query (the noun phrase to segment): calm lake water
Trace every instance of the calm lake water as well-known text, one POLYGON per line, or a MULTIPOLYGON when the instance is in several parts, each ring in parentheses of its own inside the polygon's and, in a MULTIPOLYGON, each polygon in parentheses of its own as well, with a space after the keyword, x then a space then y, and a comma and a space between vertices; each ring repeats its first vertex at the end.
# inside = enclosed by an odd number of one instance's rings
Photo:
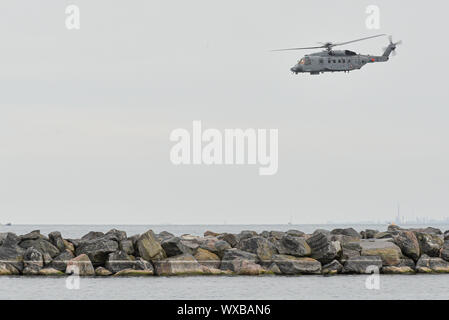
MULTIPOLYGON (((380 290, 367 289, 365 284, 367 275, 340 275, 331 277, 317 276, 261 276, 257 277, 235 276, 156 277, 134 278, 80 278, 80 289, 66 289, 66 278, 30 277, 0 277, 0 299, 332 299, 449 299, 449 275, 380 275, 380 290)), ((18 225, 16 226, 0 226, 0 232, 12 231, 20 235, 39 228, 43 234, 58 230, 67 238, 78 238, 90 231, 105 231, 115 228, 127 231, 128 235, 141 233, 149 229, 159 232, 164 230, 179 235, 186 233, 200 235, 207 230, 219 232, 239 232, 243 230, 254 230, 259 232, 265 230, 282 230, 296 229, 309 233, 319 228, 330 229, 344 226, 332 225, 216 225, 211 226, 203 225, 130 226, 84 225, 71 226, 63 225, 18 225)), ((386 229, 387 225, 351 225, 358 231, 368 228, 382 230, 386 229)), ((449 225, 432 225, 443 231, 449 229, 449 225)), ((424 227, 422 226, 406 226, 410 227, 424 227)))

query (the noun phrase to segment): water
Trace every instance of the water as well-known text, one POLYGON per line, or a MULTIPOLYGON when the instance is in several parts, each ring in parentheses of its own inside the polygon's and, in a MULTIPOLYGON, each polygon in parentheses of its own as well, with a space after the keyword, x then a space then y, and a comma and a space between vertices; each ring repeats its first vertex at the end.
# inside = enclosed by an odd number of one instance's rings
MULTIPOLYGON (((380 275, 380 290, 367 289, 365 283, 368 275, 341 275, 328 277, 318 276, 213 276, 121 278, 81 278, 79 290, 67 290, 65 277, 0 277, 0 299, 257 299, 324 299, 328 300, 347 299, 449 299, 449 274, 425 275, 380 275)), ((20 235, 39 228, 43 234, 58 230, 67 238, 75 238, 80 237, 89 231, 105 231, 115 228, 126 231, 130 235, 144 232, 149 229, 159 232, 164 230, 179 235, 186 233, 200 235, 207 230, 219 232, 239 232, 246 229, 255 231, 296 229, 309 233, 319 228, 330 229, 344 226, 332 225, 195 225, 180 226, 176 225, 134 225, 115 226, 109 225, 77 225, 73 226, 61 225, 15 225, 7 227, 0 225, 0 232, 12 231, 20 235)), ((386 230, 386 225, 351 225, 357 230, 371 229, 386 230)), ((449 229, 447 225, 433 225, 444 231, 449 229)), ((426 227, 417 225, 408 227, 426 227)))

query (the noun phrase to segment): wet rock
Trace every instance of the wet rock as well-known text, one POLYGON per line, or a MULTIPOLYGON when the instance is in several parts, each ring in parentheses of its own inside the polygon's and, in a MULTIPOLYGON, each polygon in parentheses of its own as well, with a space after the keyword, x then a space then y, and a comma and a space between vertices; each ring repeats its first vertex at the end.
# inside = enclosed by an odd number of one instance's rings
POLYGON ((359 240, 361 236, 360 235, 355 229, 351 228, 346 228, 344 229, 334 229, 329 233, 332 235, 343 235, 348 236, 354 238, 359 238, 359 240))
POLYGON ((235 234, 227 233, 222 233, 224 234, 220 234, 217 238, 220 240, 223 240, 229 243, 231 247, 235 247, 238 243, 238 239, 236 235, 235 234))
POLYGON ((95 275, 95 271, 93 266, 87 254, 82 254, 68 261, 67 266, 65 273, 68 274, 72 274, 82 276, 93 276, 95 275))
POLYGON ((322 273, 325 274, 329 275, 341 273, 342 269, 343 271, 343 266, 339 261, 335 260, 334 260, 328 264, 327 264, 322 267, 322 273))
POLYGON ((137 241, 137 249, 140 256, 144 259, 148 261, 155 260, 164 259, 166 256, 165 252, 156 238, 152 230, 148 230, 148 231, 141 235, 137 241))
POLYGON ((63 272, 52 268, 43 268, 38 271, 38 275, 45 276, 63 276, 64 274, 63 272))
MULTIPOLYGON (((267 239, 260 236, 255 236, 257 237, 248 238, 240 241, 237 247, 238 249, 255 254, 256 254, 259 260, 264 262, 271 261, 273 255, 277 254, 277 250, 273 243, 269 242, 267 239)), ((295 245, 299 245, 299 241, 293 241, 288 244, 292 244, 292 248, 295 245)), ((305 239, 302 239, 302 242, 305 243, 305 239)), ((289 236, 288 236, 290 238, 294 238, 289 236)), ((229 249, 231 248, 226 248, 229 249)))
POLYGON ((320 262, 314 259, 306 257, 296 257, 288 255, 276 255, 273 257, 273 261, 278 267, 282 273, 287 275, 304 274, 317 274, 321 273, 321 266, 320 262))
POLYGON ((390 266, 399 264, 402 257, 401 249, 393 243, 388 241, 367 241, 365 240, 360 242, 361 248, 362 246, 361 256, 379 256, 382 260, 383 266, 390 266))
POLYGON ((4 239, 1 247, 0 248, 0 261, 11 265, 19 271, 23 271, 23 255, 26 251, 18 245, 20 238, 13 233, 8 233, 4 239))
POLYGON ((66 248, 65 244, 60 232, 56 231, 49 233, 49 241, 61 252, 65 250, 66 248))
POLYGON ((53 258, 59 254, 60 253, 57 247, 56 247, 48 241, 42 238, 39 238, 35 240, 25 240, 20 242, 20 247, 27 249, 31 247, 35 248, 43 254, 47 253, 53 258))
POLYGON ((423 254, 418 261, 416 265, 416 271, 422 273, 449 273, 449 262, 446 261, 440 258, 435 257, 431 257, 425 254, 423 254))
POLYGON ((66 270, 68 261, 69 261, 75 257, 73 253, 69 250, 65 250, 53 259, 49 265, 49 267, 60 271, 64 271, 66 270))
POLYGON ((383 267, 382 268, 382 273, 387 274, 411 274, 415 273, 414 269, 411 268, 407 266, 385 266, 383 267))
POLYGON ((130 255, 133 255, 134 253, 134 248, 133 241, 129 239, 125 239, 125 240, 120 241, 119 245, 119 249, 124 252, 130 255))
POLYGON ((38 273, 40 269, 42 269, 44 265, 43 256, 41 252, 31 247, 25 251, 24 256, 24 268, 22 272, 25 275, 29 275, 36 274, 38 273))
POLYGON ((112 275, 112 272, 107 269, 103 267, 97 267, 95 270, 95 275, 98 276, 108 276, 112 275))
POLYGON ((221 261, 219 257, 215 254, 207 250, 200 248, 199 248, 194 256, 194 257, 201 265, 217 269, 220 267, 221 261))
POLYGON ((117 241, 110 239, 106 236, 102 237, 97 237, 90 240, 85 240, 80 242, 76 249, 76 255, 78 256, 84 254, 88 256, 94 267, 104 265, 109 254, 118 250, 118 245, 117 241))
POLYGON ((113 275, 113 277, 136 277, 147 276, 151 276, 153 275, 153 271, 151 270, 141 270, 129 269, 126 269, 122 270, 113 275))
POLYGON ((307 243, 310 247, 312 252, 311 253, 311 257, 319 261, 324 264, 330 263, 332 261, 336 258, 338 253, 336 247, 327 237, 324 233, 319 232, 313 234, 313 236, 307 239, 307 243))
POLYGON ((190 275, 201 274, 203 269, 199 263, 195 259, 192 255, 188 254, 183 254, 178 256, 156 261, 154 262, 155 272, 156 274, 161 276, 180 275, 190 275))
POLYGON ((443 246, 444 242, 442 238, 436 235, 425 233, 419 232, 415 232, 416 237, 418 241, 420 248, 421 255, 425 254, 431 257, 439 257, 440 255, 440 251, 443 246))
MULTIPOLYGON (((295 237, 290 235, 286 235, 276 242, 276 248, 279 254, 296 256, 299 257, 307 256, 311 255, 312 251, 310 247, 305 238, 301 237, 295 237)), ((273 252, 273 256, 277 252, 273 252)))
POLYGON ((378 256, 362 256, 358 257, 352 257, 347 260, 344 265, 342 272, 345 273, 355 273, 360 274, 371 273, 375 270, 380 270, 382 267, 382 259, 378 256))
POLYGON ((134 268, 135 264, 135 261, 127 254, 123 251, 118 251, 109 254, 107 260, 105 264, 105 267, 113 273, 116 273, 122 270, 127 269, 134 268))
POLYGON ((420 255, 420 248, 418 240, 416 237, 415 233, 411 231, 401 231, 398 235, 394 236, 394 242, 401 250, 404 255, 409 257, 416 261, 419 259, 420 255))

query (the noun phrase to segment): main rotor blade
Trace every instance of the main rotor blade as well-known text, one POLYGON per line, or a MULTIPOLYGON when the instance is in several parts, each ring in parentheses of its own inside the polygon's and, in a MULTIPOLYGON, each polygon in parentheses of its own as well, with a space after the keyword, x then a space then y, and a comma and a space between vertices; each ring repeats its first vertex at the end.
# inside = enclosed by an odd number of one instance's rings
POLYGON ((271 50, 272 51, 284 51, 299 50, 314 49, 325 48, 325 46, 316 46, 314 47, 310 47, 294 48, 281 49, 271 50))
POLYGON ((347 44, 356 42, 365 40, 374 38, 382 36, 384 36, 387 34, 380 34, 378 35, 372 36, 363 38, 350 41, 338 43, 333 43, 332 46, 338 46, 347 44))

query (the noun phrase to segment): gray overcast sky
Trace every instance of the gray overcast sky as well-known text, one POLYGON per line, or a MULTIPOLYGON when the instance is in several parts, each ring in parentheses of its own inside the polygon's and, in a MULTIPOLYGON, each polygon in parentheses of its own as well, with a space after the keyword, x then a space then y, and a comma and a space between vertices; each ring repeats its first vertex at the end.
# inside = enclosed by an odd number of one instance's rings
MULTIPOLYGON (((2 0, 0 6, 0 222, 27 223, 146 223, 287 223, 292 215, 294 223, 389 219, 395 215, 397 201, 407 217, 423 216, 438 218, 449 216, 448 90, 447 85, 449 44, 446 38, 448 4, 444 1, 417 2, 381 1, 272 1, 150 0, 118 1, 2 0), (173 166, 169 160, 170 131, 180 127, 191 129, 192 120, 201 120, 205 128, 279 128, 279 170, 276 176, 259 176, 257 166, 173 166), (384 32, 404 41, 396 56, 387 63, 370 65, 351 74, 293 75, 288 71, 303 52, 269 52, 277 48, 314 45, 318 41, 344 41, 384 32), (81 9, 81 31, 68 31, 65 27, 65 6, 76 3, 81 9), (371 4, 380 6, 381 30, 367 30, 365 7, 371 4)), ((378 38, 345 47, 361 53, 380 54, 388 39, 378 38)))

